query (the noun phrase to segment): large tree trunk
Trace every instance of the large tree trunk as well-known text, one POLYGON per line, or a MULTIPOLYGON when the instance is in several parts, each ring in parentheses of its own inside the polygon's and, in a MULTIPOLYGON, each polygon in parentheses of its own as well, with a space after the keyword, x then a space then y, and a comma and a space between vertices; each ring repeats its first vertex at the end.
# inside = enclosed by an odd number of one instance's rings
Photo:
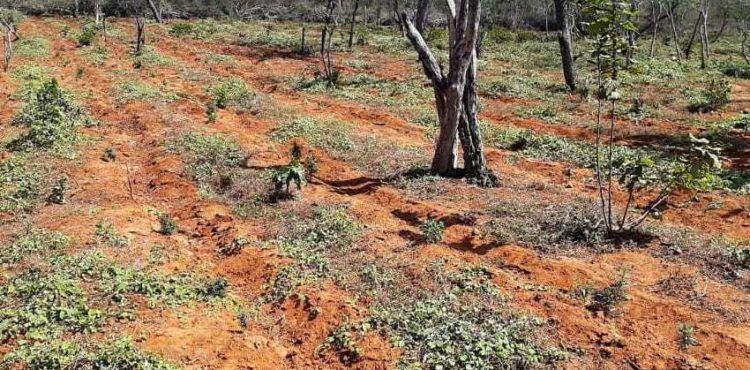
POLYGON ((148 3, 151 10, 155 19, 158 23, 163 23, 162 13, 161 6, 161 1, 159 0, 155 0, 157 1, 155 4, 154 0, 148 0, 148 3))
POLYGON ((94 0, 94 7, 95 19, 95 23, 98 27, 100 24, 100 20, 102 15, 101 6, 101 0, 94 0))
POLYGON ((356 21, 357 12, 359 7, 359 0, 355 0, 352 16, 350 30, 348 42, 348 47, 350 50, 353 46, 353 43, 355 31, 356 21))
POLYGON ((572 45, 570 25, 567 19, 567 0, 554 0, 556 18, 558 29, 558 37, 565 81, 572 92, 576 89, 576 73, 572 45))
POLYGON ((414 24, 417 30, 422 35, 426 29, 429 17, 429 13, 431 5, 431 0, 419 0, 414 18, 414 24))
POLYGON ((461 0, 457 7, 453 0, 448 0, 449 58, 449 71, 446 75, 422 36, 405 12, 401 12, 401 21, 408 37, 417 52, 425 74, 431 82, 434 90, 440 127, 431 169, 434 174, 445 176, 454 176, 462 172, 458 168, 458 148, 459 136, 464 152, 464 169, 463 174, 481 186, 491 186, 499 183, 487 166, 480 130, 477 119, 476 68, 476 47, 479 34, 480 0, 461 0))
POLYGON ((462 103, 463 109, 463 114, 459 123, 459 136, 463 149, 464 171, 464 176, 472 182, 479 186, 486 187, 495 186, 499 184, 499 180, 496 175, 488 169, 481 132, 479 125, 477 114, 477 88, 476 84, 477 78, 477 58, 476 53, 472 57, 472 62, 467 72, 467 79, 462 103))
POLYGON ((708 57, 708 38, 706 28, 707 28, 706 13, 703 11, 700 12, 701 26, 700 34, 701 48, 701 69, 706 69, 707 65, 708 57))
POLYGON ((135 17, 136 33, 135 53, 141 53, 145 44, 145 33, 144 35, 145 22, 141 16, 138 15, 135 17))
POLYGON ((13 55, 13 42, 19 39, 13 24, 9 22, 0 21, 5 29, 4 30, 3 40, 4 44, 4 70, 6 73, 9 69, 10 65, 13 55))
MULTIPOLYGON (((698 17, 694 26, 693 31, 689 40, 684 50, 685 56, 686 59, 690 59, 692 53, 692 49, 694 42, 702 21, 702 16, 700 13, 698 17)), ((702 37, 701 35, 701 39, 702 41, 702 37)))

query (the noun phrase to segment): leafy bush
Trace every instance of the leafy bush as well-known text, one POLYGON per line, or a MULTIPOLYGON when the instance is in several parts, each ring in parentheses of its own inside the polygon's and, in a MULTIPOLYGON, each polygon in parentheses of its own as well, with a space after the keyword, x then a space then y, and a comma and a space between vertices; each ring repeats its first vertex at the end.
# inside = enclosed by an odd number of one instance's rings
POLYGON ((346 214, 345 210, 339 207, 319 207, 314 209, 314 214, 312 218, 294 221, 275 241, 284 256, 291 258, 294 262, 281 270, 269 285, 264 295, 264 300, 269 303, 278 304, 282 302, 292 294, 294 289, 305 281, 318 279, 324 276, 329 270, 329 259, 351 250, 354 244, 359 237, 363 228, 346 214))
POLYGON ((54 341, 38 343, 31 345, 26 344, 10 353, 3 359, 3 363, 14 368, 21 366, 28 370, 58 370, 75 369, 98 370, 127 370, 138 369, 161 370, 177 370, 178 368, 150 354, 145 353, 138 349, 130 338, 126 338, 102 344, 98 343, 86 343, 82 346, 80 342, 66 341, 54 341))
POLYGON ((47 199, 49 203, 61 205, 67 202, 68 179, 64 177, 58 180, 53 187, 51 193, 47 199))
POLYGON ((159 217, 160 227, 160 233, 164 235, 171 235, 178 231, 179 227, 176 221, 170 218, 167 213, 160 213, 159 217))
POLYGON ((140 68, 152 66, 167 68, 176 66, 178 63, 175 59, 164 55, 159 53, 151 47, 143 47, 140 52, 135 55, 135 62, 140 68))
POLYGON ((690 112, 704 113, 716 111, 726 106, 730 102, 731 96, 731 86, 728 81, 722 80, 712 80, 709 84, 706 89, 701 90, 696 94, 689 98, 690 102, 688 108, 690 112))
POLYGON ((44 38, 38 37, 31 37, 29 38, 23 38, 14 44, 14 54, 21 57, 34 58, 43 58, 52 54, 52 46, 50 41, 44 38))
POLYGON ((319 121, 308 118, 297 118, 284 124, 272 133, 272 139, 278 142, 287 142, 295 138, 303 138, 313 145, 328 150, 343 151, 347 151, 354 148, 354 143, 346 135, 350 130, 349 126, 336 121, 319 121))
POLYGON ((178 95, 174 93, 164 91, 160 88, 140 81, 129 81, 125 82, 120 82, 115 88, 115 94, 117 95, 119 103, 127 103, 135 101, 158 101, 169 102, 178 99, 178 95))
POLYGON ((327 338, 325 343, 316 350, 319 355, 329 350, 334 352, 338 356, 341 363, 345 365, 350 366, 360 361, 362 357, 363 353, 362 349, 357 345, 351 334, 351 328, 347 325, 342 325, 331 332, 327 338))
POLYGON ((52 274, 32 269, 9 280, 7 284, 0 286, 0 335, 0 339, 5 340, 21 336, 31 339, 44 339, 51 336, 58 336, 64 332, 72 333, 92 331, 96 327, 102 324, 105 314, 100 310, 90 307, 86 292, 76 281, 64 275, 53 273, 52 274))
POLYGON ((79 46, 90 46, 93 42, 96 36, 97 32, 96 27, 92 26, 84 26, 81 31, 78 37, 78 42, 79 46))
POLYGON ((6 264, 17 263, 25 257, 34 255, 39 256, 47 253, 61 250, 67 247, 70 243, 70 238, 63 234, 45 229, 31 228, 22 235, 10 245, 0 248, 0 264, 6 264))
POLYGON ((13 124, 26 126, 30 129, 26 134, 14 141, 11 145, 12 149, 20 150, 36 148, 57 148, 74 143, 78 138, 78 127, 89 124, 90 121, 81 108, 70 100, 59 86, 57 80, 53 79, 44 84, 32 94, 28 102, 13 120, 13 124))
POLYGON ((591 294, 591 299, 589 303, 587 303, 587 308, 592 311, 601 311, 608 316, 615 314, 617 309, 620 304, 627 300, 627 289, 629 284, 624 275, 613 283, 599 290, 594 290, 591 294))
POLYGON ((428 243, 437 243, 442 241, 445 227, 444 222, 431 218, 424 221, 420 226, 422 233, 424 241, 428 243))
POLYGON ((750 248, 730 247, 727 251, 726 255, 729 262, 734 266, 741 268, 750 269, 750 248))
POLYGON ((258 101, 258 95, 247 86, 244 80, 236 77, 230 77, 211 87, 209 91, 214 97, 215 106, 220 109, 225 109, 229 107, 251 108, 258 101))
POLYGON ((215 136, 192 133, 184 136, 177 142, 174 149, 178 150, 183 156, 187 165, 186 168, 193 179, 204 192, 220 192, 224 184, 232 182, 238 168, 246 156, 237 143, 221 136, 215 136))
POLYGON ((0 162, 0 212, 27 212, 33 209, 36 205, 42 189, 40 174, 30 168, 25 158, 19 156, 15 156, 0 162))
POLYGON ((111 247, 118 248, 127 246, 131 242, 128 238, 120 234, 117 230, 114 225, 108 222, 104 221, 99 221, 96 225, 95 235, 96 243, 99 245, 106 245, 111 247))
POLYGON ((725 64, 720 69, 724 75, 730 77, 746 79, 750 79, 750 65, 744 64, 745 65, 739 64, 725 64))

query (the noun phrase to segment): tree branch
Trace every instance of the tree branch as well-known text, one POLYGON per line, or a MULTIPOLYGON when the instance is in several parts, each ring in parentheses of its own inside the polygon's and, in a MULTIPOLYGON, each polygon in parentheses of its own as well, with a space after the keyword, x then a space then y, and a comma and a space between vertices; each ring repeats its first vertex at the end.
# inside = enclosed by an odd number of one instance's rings
POLYGON ((407 37, 415 48, 419 56, 419 59, 428 78, 437 86, 442 85, 444 80, 442 69, 421 34, 418 32, 406 13, 407 12, 401 12, 401 19, 405 29, 407 37))

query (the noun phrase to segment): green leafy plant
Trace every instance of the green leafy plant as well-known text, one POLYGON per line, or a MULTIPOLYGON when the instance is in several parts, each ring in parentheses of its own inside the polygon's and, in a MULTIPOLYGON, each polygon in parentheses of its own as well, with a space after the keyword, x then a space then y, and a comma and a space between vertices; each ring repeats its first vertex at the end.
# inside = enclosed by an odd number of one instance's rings
POLYGON ((327 338, 325 343, 318 347, 317 352, 319 356, 328 351, 332 351, 338 356, 341 363, 347 366, 350 366, 362 360, 363 353, 362 349, 357 345, 351 333, 352 328, 348 325, 342 325, 331 332, 327 338))
POLYGON ((293 182, 299 191, 306 182, 305 168, 300 161, 300 148, 295 145, 292 150, 292 160, 289 164, 274 171, 271 177, 271 180, 274 186, 274 191, 277 199, 287 197, 291 195, 290 186, 293 182))
POLYGON ((695 346, 700 345, 698 341, 695 337, 697 330, 694 326, 688 324, 682 323, 677 327, 679 336, 678 343, 681 349, 685 350, 691 346, 695 346))
POLYGON ((690 98, 690 103, 688 107, 689 111, 696 113, 706 113, 719 110, 729 104, 731 100, 731 86, 727 80, 717 80, 715 79, 710 81, 708 85, 705 89, 701 90, 695 95, 690 98))
POLYGON ((179 230, 179 226, 177 222, 173 219, 169 217, 168 213, 160 213, 159 216, 160 228, 159 232, 164 235, 172 235, 179 230))
POLYGON ((45 229, 35 228, 30 228, 9 246, 3 246, 0 250, 0 264, 4 264, 17 263, 25 257, 33 255, 43 255, 47 253, 61 250, 67 247, 70 243, 70 238, 63 234, 45 229))
POLYGON ((53 187, 51 193, 47 199, 49 203, 61 205, 66 203, 67 199, 66 195, 68 190, 68 179, 64 177, 58 180, 53 187))
POLYGON ((430 243, 437 243, 443 241, 443 235, 445 228, 444 222, 431 218, 426 220, 420 225, 420 229, 422 232, 422 236, 425 242, 430 243))
POLYGON ((77 39, 79 46, 90 46, 93 42, 96 36, 97 32, 96 27, 89 25, 82 27, 81 31, 77 39))
POLYGON ((231 107, 252 108, 258 99, 258 95, 248 87, 244 80, 236 77, 231 77, 220 82, 212 86, 209 91, 214 97, 213 101, 216 107, 220 109, 225 109, 231 107))
POLYGON ((28 132, 10 144, 12 148, 18 150, 24 149, 61 147, 76 142, 78 138, 77 127, 90 124, 90 121, 81 108, 70 100, 62 90, 56 80, 52 79, 46 82, 37 90, 32 93, 27 103, 11 122, 16 125, 23 125, 29 128, 28 132))
POLYGON ((127 246, 131 242, 127 237, 120 235, 114 225, 109 222, 105 221, 99 221, 96 225, 95 235, 96 243, 99 245, 106 245, 112 247, 119 248, 127 246))
POLYGON ((21 156, 15 156, 0 162, 0 212, 30 212, 36 205, 43 189, 41 175, 36 171, 27 163, 27 159, 21 156))
POLYGON ((592 311, 602 311, 605 315, 610 316, 616 313, 619 305, 628 299, 627 294, 627 289, 629 285, 624 273, 618 280, 602 289, 591 291, 591 302, 587 303, 587 308, 592 311))

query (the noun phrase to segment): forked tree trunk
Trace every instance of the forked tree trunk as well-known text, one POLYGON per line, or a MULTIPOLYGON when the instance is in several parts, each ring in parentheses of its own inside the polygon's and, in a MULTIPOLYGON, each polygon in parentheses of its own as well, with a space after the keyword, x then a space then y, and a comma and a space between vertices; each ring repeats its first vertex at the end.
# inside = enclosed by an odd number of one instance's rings
POLYGON ((9 69, 10 65, 13 55, 13 42, 19 39, 13 24, 9 22, 0 21, 4 29, 3 41, 4 45, 4 64, 3 68, 6 73, 9 69))
POLYGON ((706 21, 706 13, 703 11, 700 12, 701 26, 700 34, 701 48, 701 64, 700 69, 706 69, 707 65, 708 55, 708 39, 706 30, 707 26, 706 21))
POLYGON ((445 73, 422 36, 405 12, 401 13, 401 22, 410 41, 417 52, 425 73, 432 84, 436 100, 436 106, 440 127, 431 169, 434 174, 445 176, 454 176, 462 172, 458 168, 458 143, 460 138, 464 153, 464 174, 481 186, 494 186, 499 182, 493 173, 488 169, 484 152, 482 140, 477 118, 476 71, 476 47, 479 36, 480 0, 461 0, 457 6, 454 0, 447 0, 448 7, 449 51, 449 71, 445 73))
POLYGON ((145 36, 144 32, 145 24, 143 18, 140 16, 136 16, 135 18, 136 32, 137 30, 136 37, 135 52, 140 53, 145 45, 145 36))
POLYGON ((328 0, 327 13, 323 30, 321 36, 321 46, 320 50, 321 60, 323 64, 324 72, 325 76, 328 81, 329 85, 333 85, 333 75, 334 75, 331 51, 332 45, 332 39, 337 21, 336 15, 334 13, 336 6, 336 0, 328 0))
POLYGON ((151 10, 155 19, 158 23, 163 23, 161 4, 161 0, 156 0, 156 2, 153 1, 155 0, 148 0, 148 3, 151 10))
POLYGON ((573 53, 570 26, 567 17, 567 4, 568 0, 554 0, 555 12, 558 29, 558 37, 565 81, 572 92, 576 89, 576 75, 574 58, 573 53))

